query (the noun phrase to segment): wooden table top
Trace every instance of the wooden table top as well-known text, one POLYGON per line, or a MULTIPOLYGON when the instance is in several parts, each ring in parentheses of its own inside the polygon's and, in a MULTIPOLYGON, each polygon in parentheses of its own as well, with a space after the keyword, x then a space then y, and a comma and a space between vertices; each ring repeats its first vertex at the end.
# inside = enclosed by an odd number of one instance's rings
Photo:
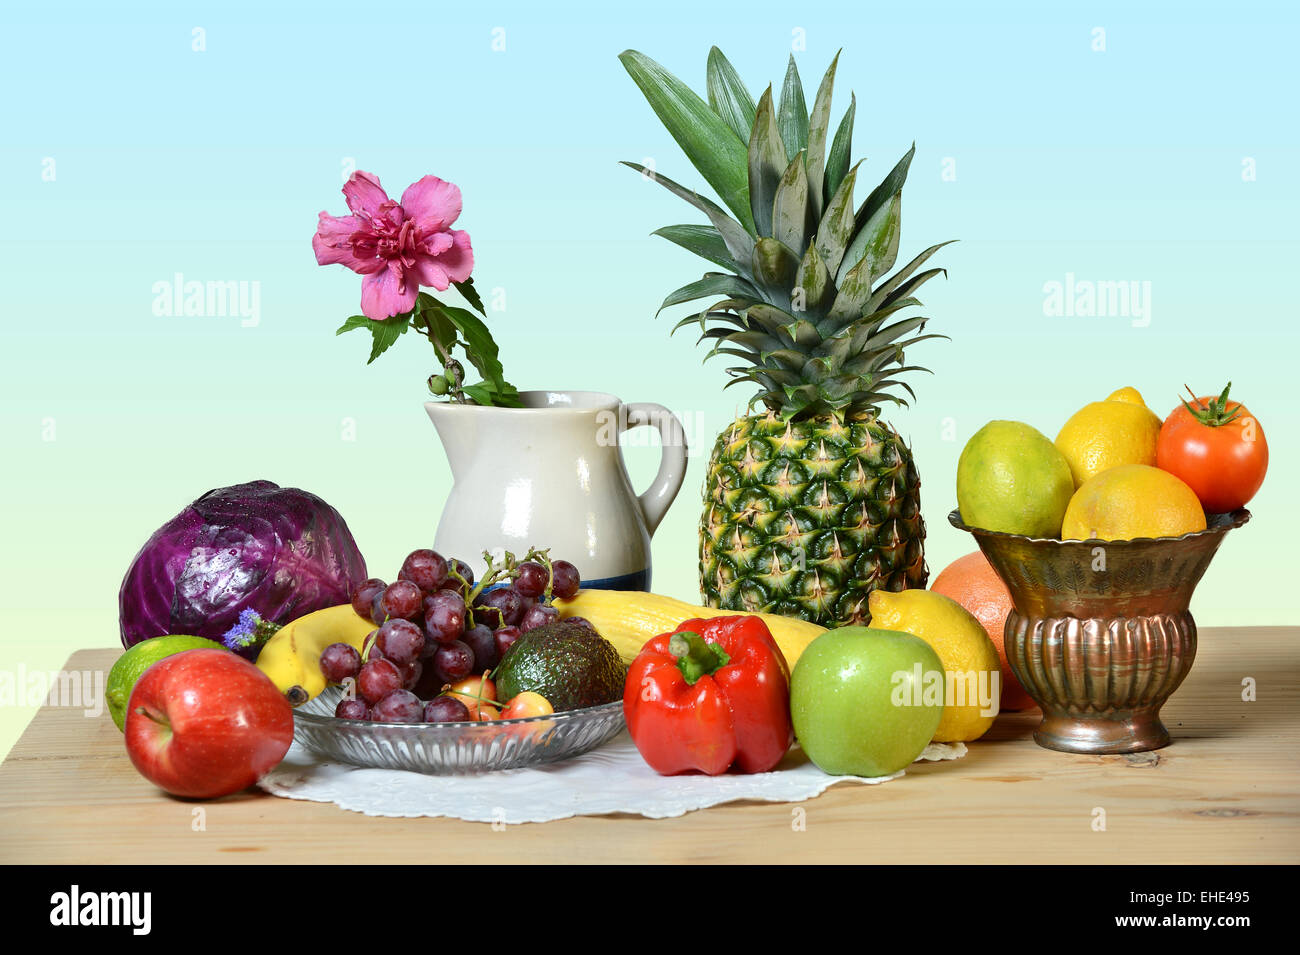
MULTIPOLYGON (((1300 627, 1203 629, 1195 667, 1162 714, 1174 744, 1155 753, 1104 757, 1068 755, 1039 748, 1031 739, 1038 712, 1007 714, 958 761, 916 765, 903 778, 880 786, 839 786, 799 804, 734 803, 663 821, 631 816, 586 817, 501 828, 452 820, 367 817, 326 804, 281 799, 254 790, 204 804, 171 799, 135 772, 108 714, 90 720, 77 708, 42 708, 0 768, 0 863, 326 863, 354 857, 360 843, 372 860, 498 863, 628 862, 1041 863, 1297 863, 1300 850, 1300 627), (1243 680, 1254 679, 1255 702, 1243 701, 1243 680)), ((70 670, 108 670, 118 650, 78 650, 65 666, 70 670)))

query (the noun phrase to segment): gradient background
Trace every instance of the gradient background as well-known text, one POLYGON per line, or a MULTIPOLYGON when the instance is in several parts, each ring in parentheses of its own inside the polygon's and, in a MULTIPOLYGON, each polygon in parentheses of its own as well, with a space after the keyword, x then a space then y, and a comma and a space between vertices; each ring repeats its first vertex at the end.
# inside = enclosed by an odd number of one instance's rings
MULTIPOLYGON (((888 418, 913 444, 922 474, 932 572, 974 546, 948 525, 956 458, 966 438, 991 417, 1021 418, 1052 436, 1073 409, 1134 384, 1163 416, 1185 381, 1205 393, 1230 380, 1269 434, 1273 474, 1252 505, 1256 521, 1230 537, 1193 602, 1201 625, 1300 624, 1291 596, 1295 507, 1297 313, 1293 282, 1298 212, 1296 10, 1282 3, 997 5, 763 4, 709 5, 663 0, 655 4, 312 4, 294 12, 263 3, 43 3, 0 13, 0 73, 7 91, 0 156, 9 210, 0 249, 3 265, 0 436, 4 446, 0 648, 4 670, 58 668, 75 647, 116 645, 116 590, 129 561, 153 529, 206 489, 261 477, 315 491, 344 513, 375 574, 391 575, 406 552, 431 540, 451 477, 421 403, 432 357, 413 336, 368 368, 364 337, 334 338, 336 325, 359 310, 360 279, 339 267, 317 268, 309 244, 319 210, 344 211, 339 187, 352 165, 378 174, 393 196, 426 172, 461 185, 480 288, 505 290, 507 308, 491 317, 508 374, 519 386, 594 389, 667 404, 684 415, 698 452, 680 498, 655 538, 655 589, 694 601, 702 456, 742 399, 685 335, 652 316, 662 297, 708 267, 648 232, 698 215, 616 162, 647 159, 684 184, 703 185, 615 58, 627 46, 645 51, 702 91, 708 46, 721 45, 755 93, 781 79, 793 42, 809 96, 840 46, 835 122, 855 89, 859 101, 853 149, 873 186, 915 139, 899 261, 944 238, 962 239, 938 257, 950 276, 925 287, 926 312, 953 341, 924 343, 915 357, 935 372, 916 381, 920 402, 888 418), (1043 284, 1076 277, 1152 283, 1152 321, 1044 317, 1043 284), (155 317, 152 286, 180 272, 189 280, 260 282, 260 324, 247 329, 237 317, 155 317)), ((0 752, 6 751, 34 710, 0 707, 0 752)), ((658 453, 643 444, 627 453, 634 484, 646 486, 658 453)))

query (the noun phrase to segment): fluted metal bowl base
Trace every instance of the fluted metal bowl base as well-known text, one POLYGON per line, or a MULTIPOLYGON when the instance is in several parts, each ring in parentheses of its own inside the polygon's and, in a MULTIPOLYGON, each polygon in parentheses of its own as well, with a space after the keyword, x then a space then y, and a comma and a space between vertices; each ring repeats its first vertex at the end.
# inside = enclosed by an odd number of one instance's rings
POLYGON ((1101 718, 1094 716, 1080 718, 1058 715, 1046 715, 1033 735, 1035 742, 1046 748, 1063 752, 1086 754, 1121 754, 1159 749, 1170 744, 1170 735, 1158 716, 1158 709, 1124 718, 1117 714, 1108 714, 1101 718))

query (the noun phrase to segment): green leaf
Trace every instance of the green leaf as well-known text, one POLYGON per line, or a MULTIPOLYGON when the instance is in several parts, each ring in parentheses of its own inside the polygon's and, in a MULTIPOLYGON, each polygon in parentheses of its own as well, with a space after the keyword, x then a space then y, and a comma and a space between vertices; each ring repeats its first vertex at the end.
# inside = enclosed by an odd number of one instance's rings
POLYGON ((870 262, 864 259, 846 273, 838 284, 838 291, 833 305, 827 317, 827 321, 836 323, 854 320, 863 314, 864 308, 871 295, 871 271, 870 262))
POLYGON ((946 275, 946 269, 936 268, 921 273, 899 287, 895 291, 884 297, 881 304, 891 304, 901 297, 910 297, 919 287, 930 279, 940 274, 946 275))
POLYGON ((758 282, 762 287, 787 294, 793 288, 800 260, 796 253, 777 239, 763 237, 756 242, 753 254, 753 272, 758 282))
POLYGON ((426 293, 422 292, 418 296, 415 320, 417 324, 429 328, 431 335, 442 347, 443 351, 450 355, 452 347, 459 342, 466 356, 483 377, 483 382, 462 387, 461 391, 480 404, 513 407, 521 406, 517 389, 504 378, 503 369, 498 357, 498 348, 485 323, 472 311, 462 308, 448 306, 426 293))
POLYGON ((788 348, 782 348, 762 353, 761 359, 767 369, 774 370, 778 368, 790 371, 801 372, 806 362, 806 354, 801 351, 788 348))
POLYGON ((654 60, 634 50, 626 50, 618 57, 666 128, 692 163, 748 232, 755 233, 749 202, 745 143, 707 103, 654 60))
POLYGON ((886 177, 869 195, 857 213, 857 227, 859 232, 867 221, 871 219, 888 200, 902 190, 915 150, 915 142, 906 154, 900 160, 886 177))
POLYGON ((746 316, 755 324, 777 338, 784 336, 784 341, 793 341, 792 326, 797 326, 797 320, 792 321, 789 314, 773 306, 764 304, 757 304, 746 310, 746 316))
POLYGON ((719 311, 714 308, 709 308, 693 315, 686 316, 674 325, 673 333, 685 326, 693 324, 701 328, 704 332, 700 339, 718 334, 733 334, 735 328, 745 332, 753 329, 743 316, 729 311, 719 311), (707 322, 711 319, 716 322, 720 322, 732 326, 732 328, 723 328, 715 327, 709 330, 707 322))
POLYGON ((479 317, 467 309, 443 306, 440 314, 456 328, 464 342, 464 349, 468 358, 487 382, 498 392, 505 390, 507 386, 498 356, 498 348, 487 327, 479 317))
POLYGON ((826 163, 826 178, 825 195, 835 195, 851 163, 851 143, 856 107, 856 97, 851 93, 851 101, 837 130, 826 163))
POLYGON ((735 385, 756 382, 758 381, 757 374, 754 369, 746 368, 726 368, 727 373, 733 376, 731 381, 727 382, 723 387, 723 391, 735 385))
POLYGON ((821 340, 813 323, 805 319, 797 318, 782 327, 782 332, 786 335, 792 346, 800 349, 800 362, 807 358, 808 350, 812 349, 819 345, 821 340))
POLYGON ((821 259, 815 244, 808 247, 800 266, 796 279, 796 294, 801 291, 803 298, 801 310, 820 314, 833 289, 828 271, 821 259))
POLYGON ((725 329, 715 329, 700 338, 720 338, 720 344, 730 344, 753 350, 756 356, 764 350, 774 350, 783 347, 783 343, 779 338, 760 331, 735 332, 725 329))
POLYGON ((719 207, 711 201, 695 192, 684 187, 665 176, 657 173, 637 163, 625 161, 622 164, 636 170, 650 178, 706 214, 723 239, 731 257, 739 261, 746 261, 752 256, 753 238, 742 226, 732 219, 719 207))
MULTIPOLYGON (((880 327, 888 316, 904 308, 922 305, 920 301, 914 298, 905 298, 878 309, 873 309, 868 315, 868 320, 862 323, 862 314, 853 315, 847 319, 832 319, 828 317, 819 322, 819 330, 825 339, 833 339, 848 331, 857 336, 863 336, 880 327)), ((865 337, 859 337, 857 341, 864 341, 865 337)))
POLYGON ((669 294, 664 300, 656 314, 671 306, 715 295, 741 296, 761 301, 762 295, 753 285, 737 276, 717 273, 710 273, 701 279, 680 288, 669 294))
MULTIPOLYGON (((950 240, 927 248, 907 265, 895 273, 877 288, 868 304, 872 311, 876 310, 888 296, 890 305, 897 301, 900 296, 893 295, 894 290, 922 264, 941 248, 957 240, 950 240)), ((930 273, 931 276, 941 270, 935 270, 930 273)), ((913 290, 918 287, 920 283, 912 286, 913 290)))
POLYGON ((806 160, 810 202, 815 221, 822 215, 824 198, 833 194, 834 190, 823 192, 827 138, 829 124, 833 84, 839 55, 838 51, 822 80, 815 98, 809 122, 806 160))
POLYGON ((772 94, 770 85, 760 99, 747 149, 747 171, 752 213, 757 236, 769 238, 772 234, 772 208, 778 186, 789 162, 776 121, 772 101, 772 94))
POLYGON ((723 347, 721 342, 718 346, 708 350, 705 354, 702 363, 706 362, 712 358, 721 355, 728 355, 734 357, 743 359, 757 365, 760 358, 759 354, 751 351, 734 348, 723 347))
POLYGON ((760 304, 751 305, 745 308, 745 314, 746 328, 753 330, 760 330, 774 337, 779 335, 784 324, 789 318, 788 313, 771 306, 760 304))
POLYGON ((480 405, 504 407, 522 407, 522 402, 515 387, 506 382, 499 387, 486 381, 462 387, 462 392, 480 405))
POLYGON ((422 290, 418 295, 413 317, 413 324, 416 329, 428 328, 433 342, 449 355, 457 340, 457 329, 443 313, 446 307, 442 302, 422 290))
POLYGON ((368 327, 372 320, 362 315, 350 316, 336 331, 336 336, 355 329, 364 327, 368 327))
POLYGON ((793 55, 791 54, 781 95, 777 120, 787 157, 795 156, 806 148, 808 141, 808 113, 800 79, 793 55))
POLYGON ((366 364, 371 363, 391 346, 410 327, 411 313, 406 313, 379 321, 368 320, 373 337, 371 352, 366 364))
POLYGON ((779 391, 789 386, 794 386, 799 383, 800 377, 797 370, 768 366, 753 370, 755 380, 762 382, 769 390, 779 391))
POLYGON ((829 362, 831 367, 838 367, 855 353, 852 338, 849 334, 841 334, 831 338, 824 338, 823 342, 813 351, 813 356, 825 358, 829 362))
POLYGON ((881 323, 872 322, 870 326, 864 325, 861 330, 855 330, 851 337, 856 345, 859 351, 870 341, 873 352, 890 344, 903 335, 915 329, 922 329, 929 319, 923 316, 917 316, 912 318, 901 320, 885 328, 881 328, 881 323))
POLYGON ((712 225, 692 224, 669 225, 651 233, 663 237, 677 245, 699 256, 738 273, 748 274, 750 268, 747 264, 743 266, 731 258, 725 242, 720 232, 712 225))
POLYGON ((707 64, 707 88, 709 105, 727 124, 743 142, 748 142, 755 117, 756 108, 753 100, 737 72, 717 46, 710 49, 707 64))
POLYGON ((473 308, 481 314, 486 316, 486 312, 482 300, 474 286, 472 278, 468 278, 463 282, 453 282, 453 284, 459 292, 473 308))
POLYGON ((821 400, 817 387, 810 384, 803 384, 796 386, 787 385, 784 389, 786 396, 786 400, 783 404, 782 417, 788 420, 811 409, 815 409, 821 400))
POLYGON ((811 215, 809 204, 809 182, 802 152, 795 155, 786 170, 777 188, 773 204, 772 221, 772 236, 792 250, 799 250, 804 248, 809 230, 815 227, 815 219, 811 215))
POLYGON ((889 202, 880 206, 872 217, 862 224, 846 251, 836 278, 842 279, 850 269, 865 261, 869 263, 871 279, 879 277, 892 268, 897 256, 901 223, 901 192, 894 195, 889 202))
POLYGON ((686 316, 678 321, 671 330, 670 335, 674 334, 682 328, 688 325, 697 325, 702 329, 707 330, 706 318, 708 314, 706 310, 701 312, 686 316))
POLYGON ((832 275, 837 274, 848 244, 853 235, 853 230, 856 220, 853 204, 853 195, 859 166, 854 166, 841 181, 828 204, 817 229, 815 246, 828 272, 832 275))
MULTIPOLYGON (((901 226, 901 192, 882 208, 880 230, 881 240, 868 245, 867 258, 871 261, 872 281, 885 275, 895 265, 899 246, 901 226)), ((868 231, 874 230, 874 222, 868 222, 868 231)))

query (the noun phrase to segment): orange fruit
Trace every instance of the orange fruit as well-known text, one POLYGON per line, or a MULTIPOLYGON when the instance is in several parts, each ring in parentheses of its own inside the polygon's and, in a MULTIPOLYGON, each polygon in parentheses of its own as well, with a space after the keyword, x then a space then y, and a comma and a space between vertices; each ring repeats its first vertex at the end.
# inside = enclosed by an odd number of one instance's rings
POLYGON ((944 568, 931 584, 931 590, 953 599, 979 620, 996 648, 1000 664, 1002 686, 1001 709, 1005 711, 1029 709, 1037 705, 1023 688, 1009 667, 1004 645, 1004 625, 1013 604, 1007 587, 997 575, 982 552, 977 551, 959 558, 944 568))

